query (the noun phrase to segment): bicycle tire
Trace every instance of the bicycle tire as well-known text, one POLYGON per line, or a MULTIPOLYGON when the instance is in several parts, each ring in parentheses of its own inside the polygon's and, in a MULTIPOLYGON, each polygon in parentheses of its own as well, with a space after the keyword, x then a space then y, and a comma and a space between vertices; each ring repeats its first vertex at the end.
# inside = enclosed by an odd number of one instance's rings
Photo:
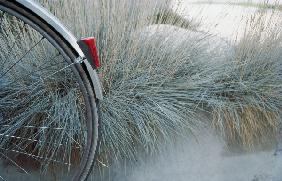
MULTIPOLYGON (((79 83, 85 99, 87 112, 87 126, 88 130, 87 137, 87 143, 80 165, 80 170, 75 173, 72 179, 75 180, 85 180, 88 176, 90 172, 93 165, 96 152, 96 148, 98 144, 98 129, 99 125, 98 108, 97 109, 98 102, 93 91, 93 85, 91 85, 91 81, 89 80, 89 76, 85 70, 85 66, 82 62, 81 64, 75 64, 72 68, 75 73, 77 77, 80 77, 79 83)), ((45 38, 61 53, 64 58, 72 63, 77 60, 78 54, 72 46, 72 45, 67 42, 54 28, 50 26, 42 19, 34 13, 30 11, 20 4, 14 1, 0 0, 0 10, 13 16, 21 20, 30 26, 38 32, 45 38)))

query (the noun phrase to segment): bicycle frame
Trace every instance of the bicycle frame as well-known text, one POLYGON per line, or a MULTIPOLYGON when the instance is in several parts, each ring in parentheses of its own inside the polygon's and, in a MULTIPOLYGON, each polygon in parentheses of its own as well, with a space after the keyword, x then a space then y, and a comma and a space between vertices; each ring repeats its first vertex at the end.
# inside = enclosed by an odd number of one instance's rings
POLYGON ((58 32, 73 48, 77 54, 77 62, 80 62, 84 64, 86 68, 85 72, 88 72, 90 78, 93 85, 94 92, 97 99, 101 100, 103 97, 102 90, 100 82, 99 77, 95 69, 93 69, 90 63, 87 61, 92 61, 88 59, 87 58, 83 52, 88 51, 89 50, 82 50, 79 46, 77 42, 78 42, 76 38, 57 18, 46 10, 46 9, 39 4, 35 2, 32 0, 14 0, 18 3, 24 7, 28 10, 34 13, 47 23, 50 26, 58 32))

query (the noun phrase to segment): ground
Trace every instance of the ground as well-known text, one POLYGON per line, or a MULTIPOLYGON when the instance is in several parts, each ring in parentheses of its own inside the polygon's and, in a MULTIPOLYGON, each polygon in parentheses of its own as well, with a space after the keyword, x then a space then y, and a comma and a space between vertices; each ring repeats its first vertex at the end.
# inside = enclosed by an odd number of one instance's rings
POLYGON ((165 149, 166 151, 161 155, 153 159, 148 160, 143 161, 140 165, 135 167, 127 166, 127 171, 117 169, 113 169, 106 181, 186 181, 282 181, 282 164, 282 154, 274 156, 274 150, 261 151, 247 154, 229 152, 224 145, 224 142, 219 137, 214 135, 211 130, 205 129, 197 133, 197 140, 192 138, 188 141, 180 141, 174 146, 165 149))

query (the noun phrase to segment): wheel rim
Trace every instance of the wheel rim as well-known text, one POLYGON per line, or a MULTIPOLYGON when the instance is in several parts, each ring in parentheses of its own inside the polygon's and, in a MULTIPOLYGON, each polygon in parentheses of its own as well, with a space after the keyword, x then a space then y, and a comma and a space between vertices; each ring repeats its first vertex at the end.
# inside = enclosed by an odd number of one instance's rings
MULTIPOLYGON (((66 178, 72 177, 79 171, 75 170, 80 164, 83 158, 82 151, 87 145, 87 120, 91 119, 90 106, 86 97, 87 94, 82 84, 83 80, 77 82, 73 81, 79 79, 73 72, 79 65, 70 62, 62 50, 56 51, 50 49, 52 46, 57 50, 49 41, 51 37, 41 35, 30 26, 7 13, 1 13, 0 23, 2 28, 0 32, 0 36, 1 56, 0 61, 2 68, 0 76, 0 104, 1 126, 0 143, 2 152, 0 152, 2 159, 7 161, 20 171, 25 173, 25 176, 39 178, 43 175, 54 176, 57 180, 61 173, 70 173, 66 178), (36 168, 29 168, 19 162, 32 162, 36 168), (48 57, 49 61, 42 62, 43 57, 48 57), (12 22, 13 28, 8 29, 12 22), (9 40, 14 39, 13 43, 5 40, 9 40), (22 49, 25 45, 28 49, 22 49), (57 171, 51 173, 52 169, 57 171), (6 113, 11 111, 13 114, 6 113)), ((5 167, 7 171, 11 167, 5 167)), ((0 174, 1 178, 6 176, 0 174)), ((47 176, 44 179, 48 180, 47 176)))

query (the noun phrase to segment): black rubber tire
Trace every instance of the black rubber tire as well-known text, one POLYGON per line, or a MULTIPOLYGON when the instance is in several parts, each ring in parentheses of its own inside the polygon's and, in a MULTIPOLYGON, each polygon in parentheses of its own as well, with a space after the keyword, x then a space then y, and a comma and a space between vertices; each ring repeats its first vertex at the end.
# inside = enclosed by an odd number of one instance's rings
MULTIPOLYGON (((73 180, 80 180, 78 181, 86 180, 93 166, 97 149, 98 141, 98 130, 99 126, 98 107, 98 101, 95 97, 92 85, 87 72, 84 63, 80 64, 77 64, 73 67, 73 71, 79 79, 78 81, 85 100, 87 113, 87 126, 88 130, 87 141, 87 146, 84 150, 83 157, 80 166, 81 169, 76 173, 74 175, 73 180)), ((22 6, 16 2, 12 1, 0 0, 0 10, 5 12, 11 15, 15 16, 29 25, 37 31, 51 43, 63 56, 66 60, 70 63, 74 62, 78 56, 78 54, 68 41, 66 41, 56 30, 51 27, 42 19, 31 11, 22 6)))

